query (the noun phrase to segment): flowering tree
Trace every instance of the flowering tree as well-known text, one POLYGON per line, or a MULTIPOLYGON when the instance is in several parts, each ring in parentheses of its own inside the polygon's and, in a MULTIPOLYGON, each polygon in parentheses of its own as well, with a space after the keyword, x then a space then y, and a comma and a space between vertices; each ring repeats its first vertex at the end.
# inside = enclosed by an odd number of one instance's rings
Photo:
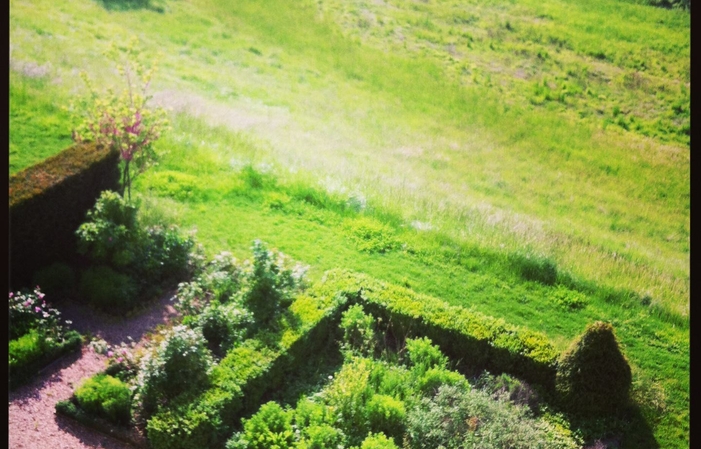
POLYGON ((146 104, 150 98, 147 93, 155 68, 155 62, 150 65, 142 51, 138 46, 138 40, 133 37, 125 47, 119 47, 111 44, 105 55, 116 62, 119 73, 125 78, 127 86, 119 96, 111 89, 107 89, 106 95, 101 95, 90 80, 85 72, 80 73, 90 93, 88 97, 83 99, 78 109, 81 121, 79 125, 73 132, 73 140, 79 143, 88 140, 119 151, 123 166, 121 195, 126 190, 130 202, 131 198, 131 183, 134 178, 156 162, 158 156, 152 145, 168 126, 164 110, 160 108, 149 108, 146 104))

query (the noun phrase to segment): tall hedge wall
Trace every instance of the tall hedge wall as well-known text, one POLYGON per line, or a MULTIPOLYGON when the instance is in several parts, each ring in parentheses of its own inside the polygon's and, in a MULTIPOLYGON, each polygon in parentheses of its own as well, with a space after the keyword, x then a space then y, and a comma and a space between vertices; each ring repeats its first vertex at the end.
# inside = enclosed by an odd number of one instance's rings
POLYGON ((76 253, 76 242, 75 231, 85 219, 87 211, 93 206, 102 190, 119 190, 119 153, 88 143, 73 146, 50 158, 11 176, 9 186, 9 268, 10 289, 15 290, 29 285, 33 273, 38 269, 58 261, 71 262, 76 253))

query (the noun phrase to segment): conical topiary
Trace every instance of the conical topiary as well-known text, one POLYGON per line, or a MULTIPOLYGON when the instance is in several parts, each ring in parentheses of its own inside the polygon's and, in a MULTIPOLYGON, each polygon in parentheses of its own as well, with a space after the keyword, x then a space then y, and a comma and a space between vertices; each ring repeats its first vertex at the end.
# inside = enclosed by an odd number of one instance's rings
POLYGON ((598 321, 588 326, 586 330, 561 357, 558 363, 556 378, 556 389, 563 406, 574 413, 586 415, 611 413, 627 401, 632 378, 630 367, 618 344, 611 324, 598 321))

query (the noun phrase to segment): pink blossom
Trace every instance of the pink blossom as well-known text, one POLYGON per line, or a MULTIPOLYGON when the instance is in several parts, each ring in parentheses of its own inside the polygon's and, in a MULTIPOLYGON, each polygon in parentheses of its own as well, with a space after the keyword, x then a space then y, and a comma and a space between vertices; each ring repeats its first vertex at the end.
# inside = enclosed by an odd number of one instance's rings
POLYGON ((37 306, 36 308, 35 306, 35 312, 37 312, 37 313, 41 311, 41 308, 37 306))
POLYGON ((43 299, 45 296, 45 294, 40 292, 36 295, 40 298, 38 299, 43 299))
POLYGON ((23 304, 24 306, 25 307, 29 307, 31 304, 31 299, 26 300, 23 304))
POLYGON ((12 298, 13 296, 13 292, 10 292, 9 294, 9 298, 12 298))
POLYGON ((113 351, 108 351, 107 355, 108 357, 112 357, 114 355, 113 351))
POLYGON ((122 363, 124 359, 121 357, 120 356, 117 360, 118 363, 122 363))

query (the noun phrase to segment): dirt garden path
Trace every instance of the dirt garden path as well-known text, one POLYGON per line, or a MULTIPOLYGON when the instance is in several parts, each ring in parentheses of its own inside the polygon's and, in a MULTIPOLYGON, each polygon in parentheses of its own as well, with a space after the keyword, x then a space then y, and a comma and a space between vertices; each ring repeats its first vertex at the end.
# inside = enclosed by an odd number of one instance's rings
MULTIPOLYGON (((9 393, 9 449, 89 449, 96 448, 119 449, 131 449, 130 445, 83 426, 67 418, 55 414, 55 405, 58 401, 68 399, 79 384, 85 379, 106 368, 107 357, 91 351, 87 345, 83 345, 80 354, 72 354, 56 361, 47 367, 29 383, 9 393)), ((145 334, 160 324, 165 324, 177 314, 170 301, 171 292, 158 300, 147 309, 135 316, 122 320, 111 320, 103 316, 92 313, 86 308, 73 303, 65 303, 57 306, 65 319, 73 321, 72 327, 84 335, 90 335, 98 337, 113 345, 128 341, 128 336, 132 337, 134 341, 141 342, 145 334)))

